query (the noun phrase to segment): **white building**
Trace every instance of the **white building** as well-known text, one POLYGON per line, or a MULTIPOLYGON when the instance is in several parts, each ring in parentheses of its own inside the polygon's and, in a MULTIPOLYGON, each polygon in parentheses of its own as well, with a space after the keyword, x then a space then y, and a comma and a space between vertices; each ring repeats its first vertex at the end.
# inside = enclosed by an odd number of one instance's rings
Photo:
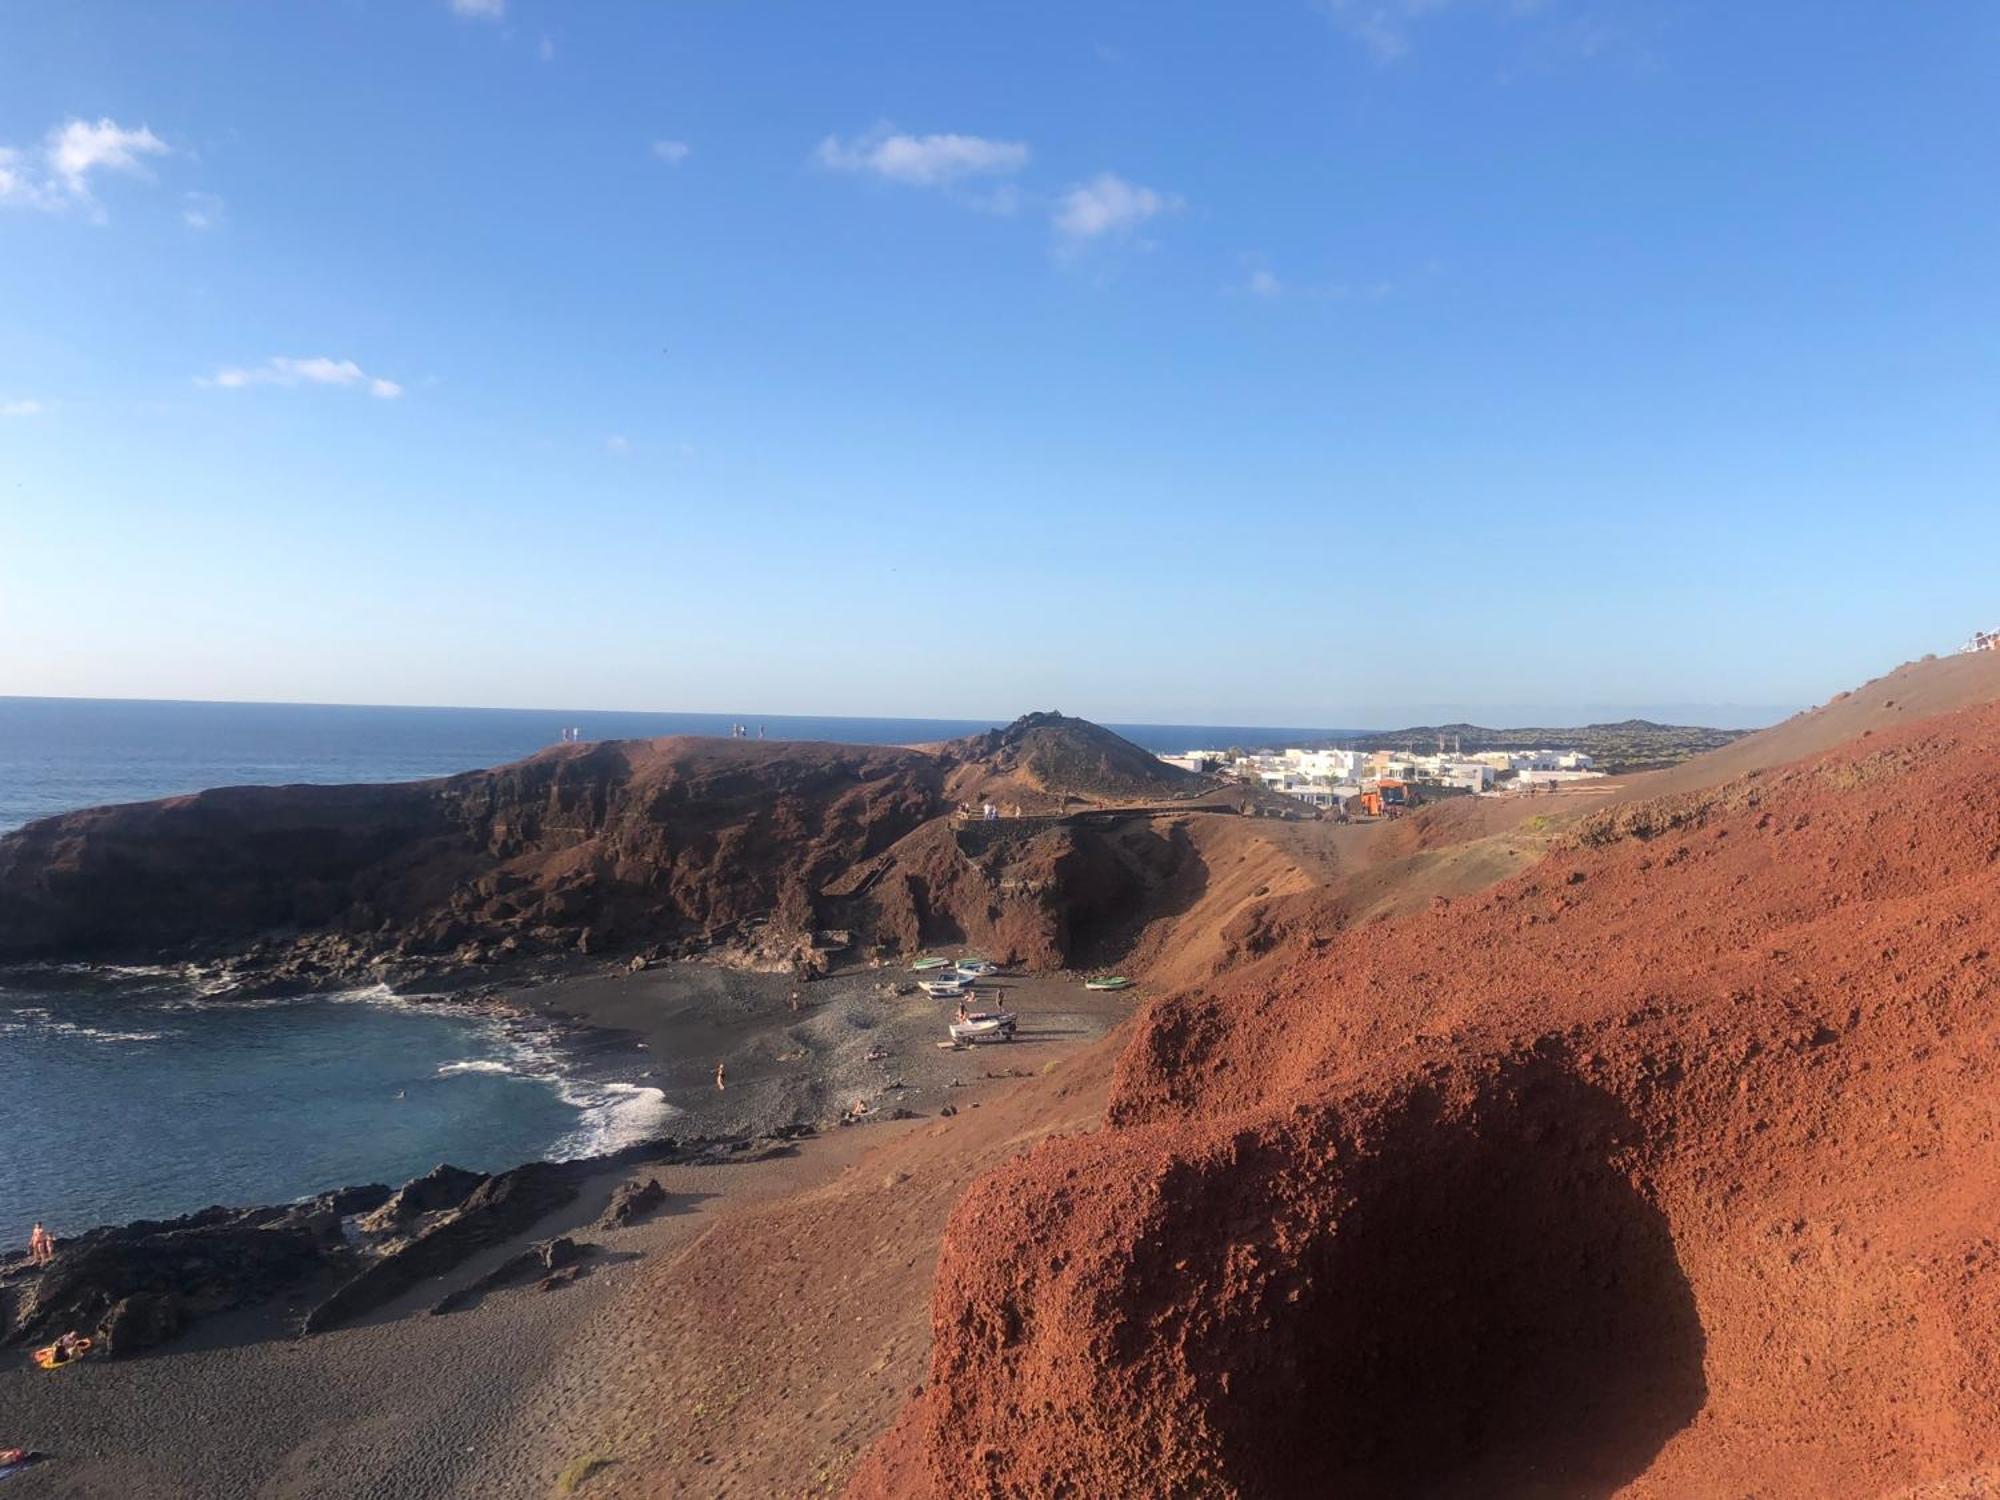
POLYGON ((1301 775, 1310 778, 1339 781, 1355 779, 1366 757, 1360 752, 1336 749, 1309 750, 1289 747, 1284 752, 1285 761, 1301 775))

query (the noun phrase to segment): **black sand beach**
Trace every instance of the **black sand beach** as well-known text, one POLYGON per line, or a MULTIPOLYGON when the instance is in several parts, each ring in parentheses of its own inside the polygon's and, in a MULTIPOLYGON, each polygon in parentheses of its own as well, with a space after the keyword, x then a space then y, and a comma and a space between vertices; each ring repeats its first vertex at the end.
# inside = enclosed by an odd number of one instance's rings
POLYGON ((628 1058, 633 1081, 662 1088, 678 1112, 665 1127, 674 1136, 749 1136, 804 1123, 825 1131, 770 1160, 609 1169, 593 1177, 578 1202, 350 1326, 300 1340, 292 1332, 303 1306, 273 1306, 212 1319, 154 1354, 40 1373, 15 1351, 0 1372, 0 1446, 23 1444, 51 1457, 8 1483, 9 1500, 57 1496, 169 1497, 235 1495, 310 1497, 544 1494, 546 1477, 511 1479, 509 1454, 535 1451, 538 1437, 520 1425, 562 1409, 546 1387, 551 1369, 589 1364, 586 1329, 621 1317, 618 1298, 638 1285, 637 1266, 694 1240, 734 1207, 803 1190, 837 1172, 906 1109, 921 1120, 974 1104, 1002 1078, 1033 1072, 1102 1034, 1133 1009, 1132 997, 1090 994, 1073 974, 991 981, 1022 1018, 1018 1041, 959 1051, 939 1050, 954 1004, 893 991, 911 982, 905 969, 862 969, 812 983, 687 963, 565 978, 507 997, 512 1005, 591 1028, 580 1040, 609 1077, 628 1058), (492 1292, 464 1311, 435 1317, 426 1309, 526 1245, 561 1233, 595 1246, 578 1281, 551 1292, 528 1285, 492 1292), (657 1178, 671 1195, 662 1210, 626 1228, 596 1227, 619 1183, 657 1178), (842 1130, 834 1122, 858 1100, 869 1110, 860 1129, 842 1130), (726 1064, 726 1088, 715 1089, 715 1062, 726 1064))

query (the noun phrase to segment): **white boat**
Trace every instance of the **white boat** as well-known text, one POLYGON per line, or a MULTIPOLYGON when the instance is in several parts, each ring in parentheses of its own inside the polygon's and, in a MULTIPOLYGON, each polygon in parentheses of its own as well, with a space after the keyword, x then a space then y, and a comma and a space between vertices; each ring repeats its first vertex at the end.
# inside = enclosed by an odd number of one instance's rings
POLYGON ((998 966, 987 960, 974 958, 960 961, 956 966, 955 973, 968 980, 986 977, 997 972, 998 966))
POLYGON ((942 969, 950 966, 952 962, 949 958, 941 956, 926 956, 916 959, 911 967, 916 972, 924 972, 942 969))
POLYGON ((947 978, 924 980, 919 982, 919 987, 929 996, 936 999, 953 999, 963 997, 970 989, 969 980, 955 976, 947 978))
POLYGON ((966 1044, 990 1040, 1011 1041, 1014 1036, 1017 1019, 1013 1012, 972 1012, 950 1026, 950 1034, 953 1042, 966 1044))

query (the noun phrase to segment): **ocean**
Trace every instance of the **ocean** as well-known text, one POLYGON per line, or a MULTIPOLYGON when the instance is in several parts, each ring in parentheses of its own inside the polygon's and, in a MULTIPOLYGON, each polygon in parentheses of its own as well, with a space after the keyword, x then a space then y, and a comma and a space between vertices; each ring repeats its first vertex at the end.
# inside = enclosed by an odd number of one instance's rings
POLYGON ((22 1244, 38 1218, 60 1234, 141 1217, 172 1217, 215 1204, 279 1203, 351 1182, 401 1183, 442 1161, 492 1171, 536 1158, 593 1155, 656 1134, 672 1113, 659 1090, 620 1080, 597 1081, 560 1031, 531 1021, 473 1014, 464 1007, 393 999, 380 990, 276 1001, 221 1002, 169 971, 44 968, 0 971, 0 1138, 7 1146, 0 1182, 0 1247, 22 1244))
MULTIPOLYGON (((218 1002, 187 977, 162 971, 85 972, 44 968, 0 971, 0 1246, 21 1243, 36 1217, 67 1234, 95 1224, 182 1214, 216 1203, 283 1202, 346 1183, 407 1180, 443 1160, 485 1171, 545 1156, 586 1154, 644 1137, 671 1112, 657 1090, 614 1079, 597 1080, 559 1033, 446 1007, 404 1003, 379 993, 248 1004, 218 1002)), ((155 798, 224 785, 380 782, 427 778, 507 762, 558 742, 566 726, 592 740, 682 733, 727 734, 733 722, 772 738, 898 744, 940 740, 995 727, 985 721, 0 698, 0 832, 75 808, 155 798)), ((1122 725, 1120 732, 1155 751, 1299 741, 1331 730, 1122 725)))

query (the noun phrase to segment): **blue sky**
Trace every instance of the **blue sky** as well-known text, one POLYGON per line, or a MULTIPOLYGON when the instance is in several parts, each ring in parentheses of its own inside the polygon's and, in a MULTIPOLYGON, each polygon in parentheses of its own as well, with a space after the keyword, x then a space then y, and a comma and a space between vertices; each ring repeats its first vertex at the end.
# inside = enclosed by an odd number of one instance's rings
POLYGON ((2000 9, 1986 3, 1654 4, 1647 0, 1281 0, 1250 4, 574 4, 559 0, 338 0, 181 6, 76 0, 10 8, 0 49, 0 693, 975 716, 1052 706, 1116 721, 1359 723, 1661 711, 1726 719, 1799 706, 2000 620, 2000 143, 1991 106, 2000 9))

